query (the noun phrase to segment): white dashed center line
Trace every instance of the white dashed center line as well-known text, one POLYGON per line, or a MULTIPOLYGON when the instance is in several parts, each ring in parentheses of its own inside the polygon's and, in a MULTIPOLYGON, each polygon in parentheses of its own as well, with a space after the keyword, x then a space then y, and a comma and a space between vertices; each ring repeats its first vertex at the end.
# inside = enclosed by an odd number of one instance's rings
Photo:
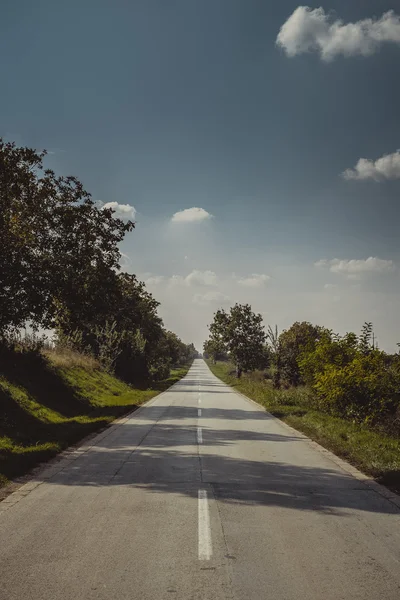
POLYGON ((199 560, 210 560, 212 553, 212 546, 210 522, 208 501, 207 492, 206 490, 199 489, 198 492, 198 556, 199 560))
POLYGON ((202 444, 203 442, 202 434, 202 430, 201 427, 198 427, 197 430, 197 438, 198 444, 202 444))

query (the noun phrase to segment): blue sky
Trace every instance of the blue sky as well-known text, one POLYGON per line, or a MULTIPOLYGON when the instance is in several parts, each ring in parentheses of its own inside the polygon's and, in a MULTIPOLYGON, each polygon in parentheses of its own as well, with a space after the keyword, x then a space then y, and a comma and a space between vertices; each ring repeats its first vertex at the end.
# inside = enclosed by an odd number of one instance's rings
POLYGON ((399 194, 400 188, 400 86, 398 75, 400 60, 400 0, 338 1, 301 7, 293 1, 239 0, 72 0, 68 2, 15 0, 3 3, 0 27, 1 135, 18 143, 51 150, 46 164, 61 174, 76 174, 97 201, 135 207, 137 228, 122 245, 124 269, 137 273, 161 302, 160 312, 167 326, 199 347, 207 335, 207 325, 218 307, 246 301, 263 314, 266 322, 283 328, 302 318, 340 331, 359 330, 365 320, 373 321, 380 346, 393 351, 399 338, 398 311, 400 296, 399 194), (204 210, 184 213, 173 221, 175 214, 194 207, 204 210))

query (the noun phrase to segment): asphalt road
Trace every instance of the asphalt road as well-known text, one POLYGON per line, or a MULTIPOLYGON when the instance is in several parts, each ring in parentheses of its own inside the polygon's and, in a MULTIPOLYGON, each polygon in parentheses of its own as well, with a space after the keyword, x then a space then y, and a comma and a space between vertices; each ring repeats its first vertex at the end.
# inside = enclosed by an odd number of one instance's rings
POLYGON ((312 444, 216 379, 202 360, 196 360, 186 378, 123 421, 110 428, 44 472, 0 504, 0 600, 265 600, 400 600, 400 508, 348 472, 312 444))

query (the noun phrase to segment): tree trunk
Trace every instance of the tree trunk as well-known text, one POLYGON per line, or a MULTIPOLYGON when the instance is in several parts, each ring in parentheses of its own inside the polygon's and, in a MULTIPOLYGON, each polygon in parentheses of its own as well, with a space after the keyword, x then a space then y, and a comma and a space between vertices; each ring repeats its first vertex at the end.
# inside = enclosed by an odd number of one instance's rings
POLYGON ((236 369, 236 376, 239 380, 241 378, 242 372, 242 368, 239 366, 237 366, 236 369))

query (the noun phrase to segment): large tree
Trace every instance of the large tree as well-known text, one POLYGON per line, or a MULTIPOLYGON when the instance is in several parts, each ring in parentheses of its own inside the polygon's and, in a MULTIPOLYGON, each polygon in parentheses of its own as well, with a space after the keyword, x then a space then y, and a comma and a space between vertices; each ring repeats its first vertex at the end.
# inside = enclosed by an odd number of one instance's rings
POLYGON ((277 384, 282 380, 286 383, 292 385, 298 385, 302 382, 299 361, 304 352, 314 350, 317 340, 323 335, 326 330, 318 326, 315 326, 308 322, 295 322, 288 330, 284 330, 280 335, 278 339, 277 364, 278 371, 277 384))
POLYGON ((243 371, 249 371, 266 366, 267 360, 265 345, 266 336, 262 322, 262 316, 253 312, 249 304, 236 304, 227 312, 221 308, 215 313, 213 322, 210 326, 210 339, 213 345, 222 345, 229 354, 235 364, 238 378, 240 377, 243 371))
POLYGON ((0 138, 0 236, 2 247, 0 266, 0 332, 10 327, 19 327, 28 321, 50 327, 67 319, 89 320, 94 313, 101 314, 108 301, 107 290, 114 285, 120 257, 118 246, 127 231, 133 228, 135 224, 114 218, 112 209, 103 210, 95 204, 76 177, 57 177, 54 172, 43 168, 45 153, 7 143, 0 138))
POLYGON ((113 303, 108 308, 109 318, 116 323, 117 330, 123 333, 124 337, 121 343, 121 353, 117 361, 116 370, 121 377, 133 381, 141 377, 148 378, 152 369, 156 367, 156 363, 164 362, 165 348, 163 324, 157 312, 159 304, 146 289, 144 283, 139 281, 134 274, 122 273, 117 276, 117 285, 113 292, 113 303))

